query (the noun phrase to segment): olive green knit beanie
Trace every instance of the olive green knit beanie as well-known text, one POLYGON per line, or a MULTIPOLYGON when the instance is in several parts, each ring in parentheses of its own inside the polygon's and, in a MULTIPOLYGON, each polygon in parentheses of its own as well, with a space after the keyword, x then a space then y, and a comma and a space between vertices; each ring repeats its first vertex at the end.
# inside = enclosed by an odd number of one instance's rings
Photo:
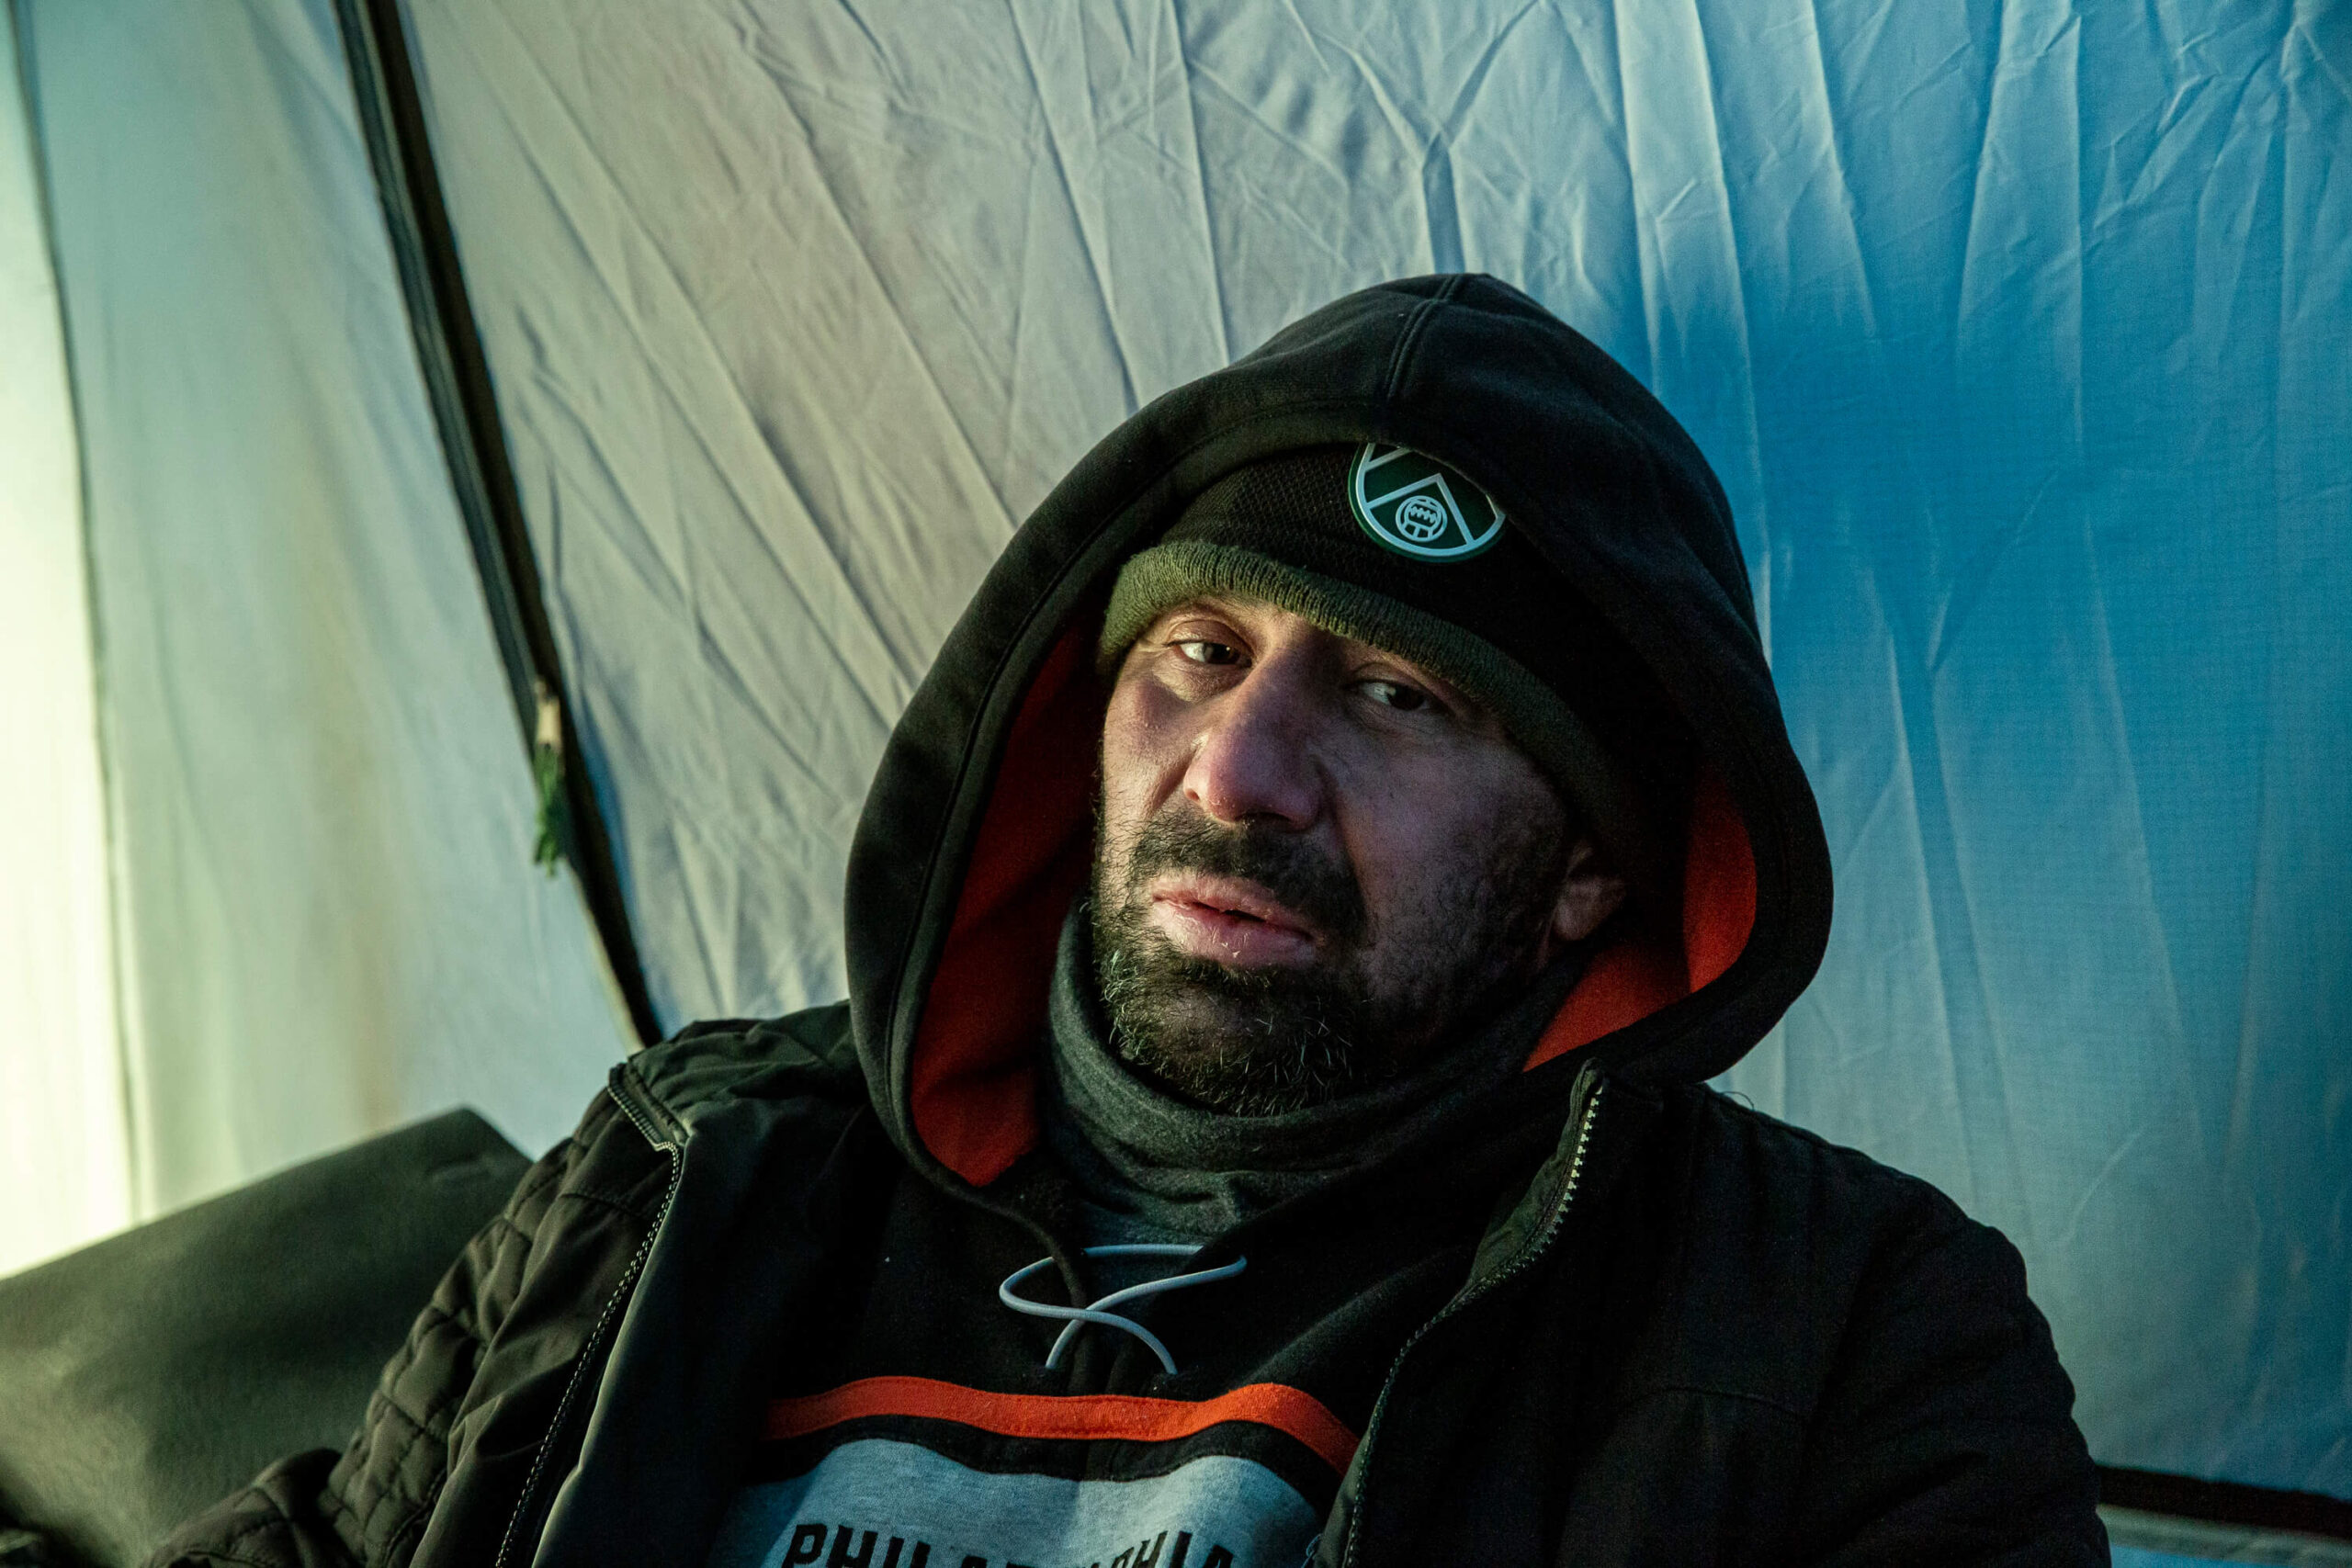
POLYGON ((1282 454, 1234 471, 1195 498, 1159 543, 1128 559, 1110 597, 1099 654, 1106 674, 1161 612, 1197 596, 1231 593, 1266 601, 1334 633, 1373 644, 1435 672, 1494 710, 1515 742, 1544 768, 1629 882, 1645 914, 1669 918, 1677 905, 1680 836, 1693 753, 1689 731, 1654 676, 1573 586, 1459 474, 1398 447, 1315 446, 1282 454))

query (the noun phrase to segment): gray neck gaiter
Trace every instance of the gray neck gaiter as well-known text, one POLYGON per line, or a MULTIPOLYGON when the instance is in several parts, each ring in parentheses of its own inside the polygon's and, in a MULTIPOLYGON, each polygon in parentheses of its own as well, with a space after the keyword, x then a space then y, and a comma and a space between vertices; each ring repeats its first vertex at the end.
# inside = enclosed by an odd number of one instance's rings
POLYGON ((1268 1116, 1233 1116, 1185 1102, 1151 1086, 1114 1055, 1093 983, 1088 905, 1081 898, 1063 926, 1049 1003, 1049 1061, 1039 1100, 1046 1145, 1077 1189, 1083 1217, 1082 1245, 1141 1242, 1198 1243, 1343 1172, 1372 1165, 1444 1122, 1466 1102, 1518 1071, 1585 964, 1580 948, 1552 965, 1516 1004, 1468 1038, 1444 1046, 1401 1077, 1310 1109, 1268 1116))

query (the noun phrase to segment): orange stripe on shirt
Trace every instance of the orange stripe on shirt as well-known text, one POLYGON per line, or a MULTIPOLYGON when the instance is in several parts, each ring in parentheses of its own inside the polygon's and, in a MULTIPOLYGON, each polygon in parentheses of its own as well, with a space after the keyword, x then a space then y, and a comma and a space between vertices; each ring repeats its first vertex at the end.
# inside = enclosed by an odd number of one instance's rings
POLYGON ((821 1393, 775 1400, 769 1408, 764 1435, 770 1441, 795 1438, 847 1421, 874 1416, 908 1416, 944 1420, 1006 1436, 1034 1438, 1168 1441, 1184 1438, 1225 1421, 1247 1421, 1278 1429, 1300 1441, 1338 1472, 1344 1472, 1360 1441, 1323 1404, 1301 1390, 1275 1383, 1247 1384, 1213 1399, 1195 1402, 1131 1395, 1050 1396, 991 1393, 924 1378, 896 1376, 860 1380, 821 1393))

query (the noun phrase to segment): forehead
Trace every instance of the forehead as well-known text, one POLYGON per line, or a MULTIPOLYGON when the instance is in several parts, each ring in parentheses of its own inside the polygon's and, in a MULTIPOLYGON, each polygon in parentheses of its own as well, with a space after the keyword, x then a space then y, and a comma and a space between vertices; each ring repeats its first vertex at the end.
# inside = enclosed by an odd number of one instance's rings
POLYGON ((1256 594, 1230 591, 1196 595, 1172 605, 1157 615, 1137 642, 1167 637, 1170 633, 1193 630, 1177 624, 1187 619, 1216 621, 1253 640, 1318 639, 1385 657, 1408 664, 1413 662, 1390 650, 1329 628, 1313 619, 1256 594))
POLYGON ((1229 591, 1198 595, 1173 604, 1154 618, 1128 652, 1130 667, 1138 653, 1148 654, 1154 645, 1197 637, 1211 637, 1221 629, 1244 638, 1249 651, 1262 656, 1286 647, 1318 644, 1342 662, 1374 660, 1429 686, 1465 713, 1486 713, 1487 706, 1423 663, 1372 642, 1342 633, 1261 596, 1229 591))

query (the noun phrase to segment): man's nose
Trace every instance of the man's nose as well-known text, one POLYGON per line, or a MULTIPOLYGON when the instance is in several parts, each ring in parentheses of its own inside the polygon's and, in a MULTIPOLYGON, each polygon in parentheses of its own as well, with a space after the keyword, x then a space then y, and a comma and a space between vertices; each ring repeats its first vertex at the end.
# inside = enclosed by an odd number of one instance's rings
POLYGON ((1328 788, 1315 742, 1318 714, 1310 677, 1294 664, 1277 663, 1260 666, 1215 703, 1206 726, 1198 738, 1183 780, 1184 794, 1213 818, 1232 825, 1259 822, 1293 830, 1305 830, 1324 813, 1328 788))

